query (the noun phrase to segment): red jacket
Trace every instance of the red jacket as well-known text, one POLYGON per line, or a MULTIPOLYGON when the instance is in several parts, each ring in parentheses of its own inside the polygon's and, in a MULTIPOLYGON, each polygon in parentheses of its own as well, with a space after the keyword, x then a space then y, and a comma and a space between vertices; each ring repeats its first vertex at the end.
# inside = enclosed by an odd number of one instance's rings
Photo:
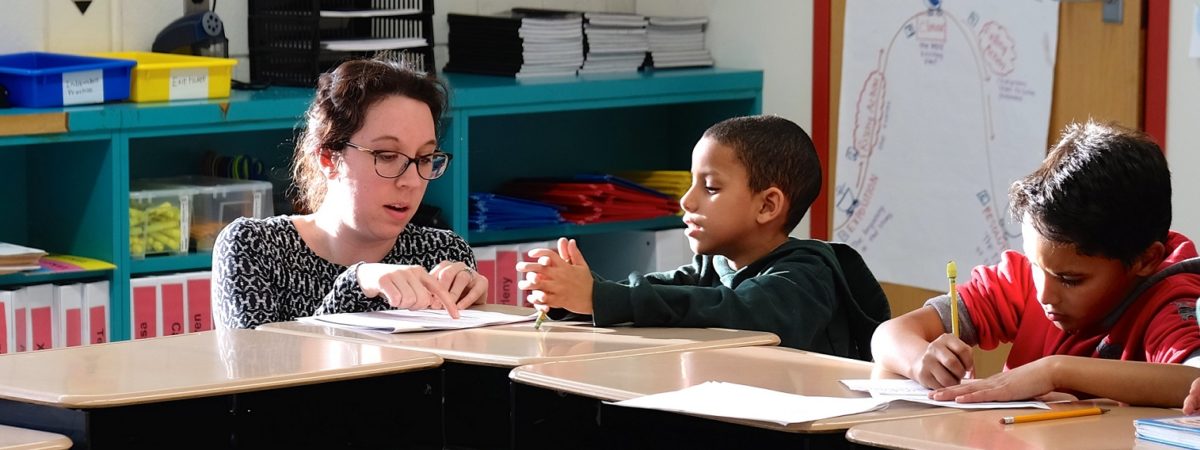
MULTIPOLYGON (((992 349, 1002 342, 1013 342, 1005 368, 1015 368, 1048 355, 1066 355, 1100 357, 1096 349, 1103 340, 1108 357, 1121 360, 1169 363, 1180 363, 1200 347, 1200 327, 1197 323, 1195 309, 1200 292, 1200 274, 1184 273, 1169 276, 1146 290, 1125 311, 1110 329, 1100 331, 1067 333, 1056 327, 1045 315, 1036 295, 1030 262, 1021 254, 1010 251, 1003 253, 1001 264, 975 267, 970 282, 959 287, 959 293, 977 330, 981 349, 992 349)), ((1166 246, 1168 255, 1159 267, 1160 271, 1176 262, 1197 256, 1194 242, 1179 233, 1170 232, 1166 246)))

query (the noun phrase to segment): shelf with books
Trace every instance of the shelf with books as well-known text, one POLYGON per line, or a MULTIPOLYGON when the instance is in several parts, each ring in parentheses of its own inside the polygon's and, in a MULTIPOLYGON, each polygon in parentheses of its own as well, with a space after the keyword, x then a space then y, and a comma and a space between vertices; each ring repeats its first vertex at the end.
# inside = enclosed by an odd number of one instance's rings
MULTIPOLYGON (((113 340, 129 339, 130 278, 147 274, 183 271, 207 271, 211 263, 211 253, 191 253, 175 256, 134 259, 130 253, 129 227, 130 187, 131 179, 197 174, 206 149, 257 156, 275 167, 290 156, 290 149, 280 152, 279 145, 287 145, 313 93, 309 88, 273 88, 259 91, 234 91, 229 98, 155 103, 127 103, 74 107, 38 109, 17 108, 0 111, 0 164, 13 168, 13 175, 0 180, 0 187, 7 195, 0 199, 0 209, 8 216, 0 224, 0 241, 25 243, 54 253, 69 254, 113 263, 116 267, 108 270, 19 274, 0 277, 0 286, 11 289, 42 284, 107 279, 112 306, 110 327, 113 340)), ((279 181, 286 188, 286 170, 281 170, 285 178, 279 181)))
MULTIPOLYGON (((453 89, 453 105, 441 139, 442 146, 455 154, 453 181, 431 184, 426 198, 437 204, 454 204, 447 212, 447 221, 460 233, 468 228, 467 193, 496 192, 503 184, 518 178, 541 177, 567 177, 588 173, 614 173, 638 170, 689 170, 692 146, 709 126, 727 118, 761 113, 762 71, 709 68, 532 80, 453 73, 446 76, 453 89)), ((582 234, 679 226, 678 218, 631 222, 578 226, 567 225, 495 232, 472 232, 465 234, 472 245, 523 240, 535 241, 582 234)))
MULTIPOLYGON (((11 287, 95 278, 110 280, 112 339, 130 338, 130 279, 144 275, 210 269, 210 252, 134 259, 130 253, 129 229, 130 183, 131 179, 197 174, 196 162, 209 149, 247 155, 266 162, 278 205, 286 188, 293 133, 312 97, 312 89, 275 87, 259 91, 234 91, 229 98, 156 103, 128 103, 58 108, 0 110, 0 164, 11 169, 0 181, 0 209, 6 216, 0 223, 0 240, 113 263, 115 270, 98 272, 0 276, 0 286, 11 287)), ((456 156, 446 175, 430 184, 424 202, 439 208, 452 228, 473 243, 543 241, 562 236, 679 227, 678 216, 646 220, 476 233, 468 229, 468 192, 490 190, 513 178, 663 169, 688 170, 691 148, 707 126, 729 117, 760 112, 762 71, 725 69, 692 69, 686 70, 520 82, 509 78, 445 74, 454 90, 439 138, 445 149, 456 156)), ((289 213, 289 208, 275 207, 275 214, 289 213)))

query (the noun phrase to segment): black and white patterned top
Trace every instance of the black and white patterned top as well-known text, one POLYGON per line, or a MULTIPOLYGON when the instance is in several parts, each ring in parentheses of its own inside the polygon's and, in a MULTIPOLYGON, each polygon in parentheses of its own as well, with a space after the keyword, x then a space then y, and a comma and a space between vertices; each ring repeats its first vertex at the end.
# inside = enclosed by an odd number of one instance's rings
MULTIPOLYGON (((239 218, 224 228, 216 240, 213 257, 213 279, 212 292, 214 320, 217 325, 229 328, 252 328, 265 323, 293 320, 300 317, 324 314, 383 310, 391 308, 383 297, 365 298, 356 278, 358 263, 348 267, 332 263, 315 254, 305 243, 289 216, 276 216, 264 219, 239 218)), ((475 269, 475 259, 469 245, 458 235, 450 231, 415 225, 410 223, 398 237, 394 247, 381 262, 390 264, 419 265, 429 270, 444 261, 460 261, 475 269)))

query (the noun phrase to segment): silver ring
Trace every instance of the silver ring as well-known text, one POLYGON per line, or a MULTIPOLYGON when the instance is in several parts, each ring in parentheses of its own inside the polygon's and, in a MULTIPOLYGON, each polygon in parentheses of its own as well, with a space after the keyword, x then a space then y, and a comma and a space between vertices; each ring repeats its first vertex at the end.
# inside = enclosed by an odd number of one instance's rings
POLYGON ((466 272, 473 278, 474 276, 474 270, 469 267, 466 267, 455 274, 457 275, 466 272))

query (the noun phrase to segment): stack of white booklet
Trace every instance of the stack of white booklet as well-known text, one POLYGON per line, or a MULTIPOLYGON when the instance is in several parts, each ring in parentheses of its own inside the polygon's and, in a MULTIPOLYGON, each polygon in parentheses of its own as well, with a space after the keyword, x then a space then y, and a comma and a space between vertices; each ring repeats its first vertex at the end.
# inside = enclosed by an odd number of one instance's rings
POLYGON ((842 380, 850 389, 871 392, 872 397, 855 398, 807 396, 724 382, 707 382, 676 391, 650 395, 614 403, 615 405, 730 418, 755 420, 786 425, 866 412, 884 408, 890 402, 901 400, 959 408, 1049 408, 1042 402, 1009 402, 963 403, 934 401, 927 398, 929 390, 910 380, 842 380))
POLYGON ((22 271, 31 270, 35 270, 40 268, 39 261, 41 257, 46 255, 46 252, 40 249, 32 248, 5 242, 0 242, 0 275, 22 271))
POLYGON ((464 329, 532 321, 536 319, 537 314, 523 315, 509 314, 491 311, 471 310, 460 310, 458 319, 451 318, 446 310, 385 310, 369 312, 332 314, 299 318, 300 322, 364 331, 371 331, 389 333, 396 333, 441 330, 464 329))

